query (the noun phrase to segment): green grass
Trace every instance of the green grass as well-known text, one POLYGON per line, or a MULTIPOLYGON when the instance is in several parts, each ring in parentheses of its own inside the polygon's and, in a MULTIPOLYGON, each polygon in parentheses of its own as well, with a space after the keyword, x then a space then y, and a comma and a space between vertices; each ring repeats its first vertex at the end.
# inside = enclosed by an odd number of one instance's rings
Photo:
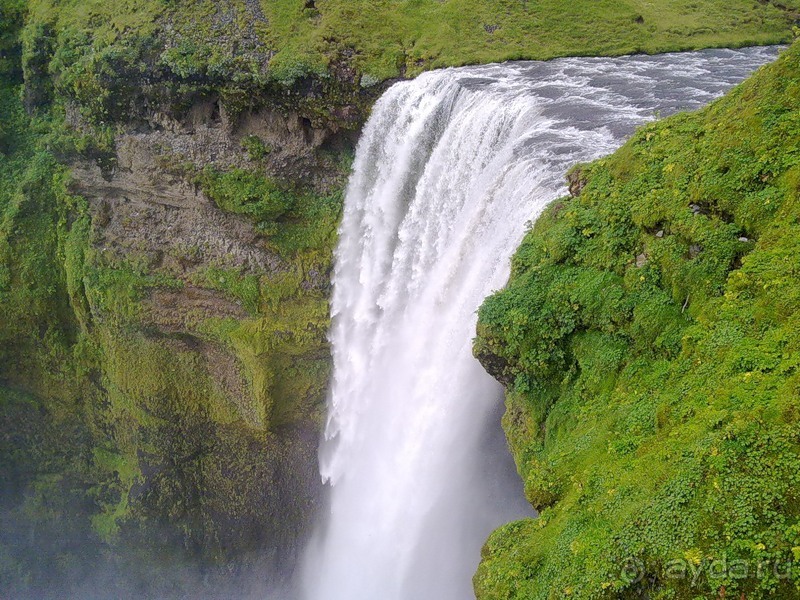
POLYGON ((579 2, 560 0, 482 2, 475 0, 351 1, 319 0, 313 10, 305 9, 303 0, 263 1, 270 25, 268 41, 280 51, 274 60, 288 61, 288 55, 310 64, 334 62, 345 49, 352 49, 360 71, 381 80, 403 72, 416 73, 425 68, 491 62, 520 58, 543 59, 568 55, 600 55, 663 51, 721 45, 774 42, 788 39, 786 17, 774 6, 745 1, 688 1, 650 2, 642 0, 579 2))
POLYGON ((795 566, 782 578, 772 568, 795 560, 800 551, 800 401, 800 261, 800 45, 796 44, 779 59, 709 108, 645 126, 616 154, 576 170, 587 183, 579 197, 557 200, 539 219, 515 255, 508 287, 487 299, 481 308, 475 352, 508 387, 505 427, 530 502, 542 511, 540 518, 506 525, 487 542, 475 583, 480 600, 567 598, 800 598, 800 573, 795 566), (643 578, 631 577, 626 564, 641 565, 643 578), (693 583, 690 569, 702 572, 693 583))
POLYGON ((517 59, 545 59, 570 55, 610 55, 787 42, 792 38, 791 26, 800 11, 798 1, 758 2, 751 0, 500 0, 490 3, 477 0, 316 0, 263 0, 259 8, 238 0, 227 3, 156 0, 130 0, 121 4, 94 0, 32 0, 25 35, 24 59, 30 86, 52 74, 59 95, 76 99, 94 122, 124 118, 129 96, 140 94, 130 83, 154 75, 157 81, 167 76, 174 101, 189 90, 216 90, 236 109, 251 102, 251 90, 298 86, 312 78, 321 84, 328 110, 359 89, 395 77, 412 75, 431 68, 517 59), (49 68, 40 58, 51 56, 49 68))

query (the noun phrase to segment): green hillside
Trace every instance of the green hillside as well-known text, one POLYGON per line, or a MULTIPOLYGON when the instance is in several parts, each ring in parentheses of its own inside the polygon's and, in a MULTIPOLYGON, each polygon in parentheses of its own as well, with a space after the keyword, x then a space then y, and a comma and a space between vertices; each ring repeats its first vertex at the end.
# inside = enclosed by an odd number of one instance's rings
MULTIPOLYGON (((724 0, 376 0, 0 0, 0 431, 0 598, 84 597, 97 588, 117 597, 227 596, 217 585, 290 574, 323 495, 316 465, 317 444, 331 368, 327 334, 330 271, 344 189, 357 136, 376 98, 390 81, 436 67, 519 58, 620 54, 791 41, 800 11, 800 1, 724 0)), ((658 342, 671 361, 683 332, 707 298, 694 289, 683 317, 665 300, 652 300, 671 332, 658 342)), ((708 298, 725 273, 701 260, 681 277, 709 271, 708 298)), ((722 243, 719 256, 743 254, 751 245, 722 243)), ((617 327, 633 310, 621 294, 617 327)), ((519 443, 520 464, 529 465, 528 443, 519 443)), ((792 186, 777 175, 762 186, 792 186)), ((647 321, 651 337, 661 324, 647 321)), ((768 217, 754 212, 755 227, 768 217)), ((730 124, 749 134, 744 121, 730 124)))
POLYGON ((778 60, 708 108, 645 126, 616 154, 575 170, 570 177, 579 195, 551 204, 517 251, 508 287, 487 299, 480 312, 475 354, 508 387, 505 428, 530 502, 542 512, 540 518, 510 524, 493 533, 474 581, 480 600, 567 598, 800 598, 800 427, 800 46, 796 44, 778 60))
POLYGON ((306 75, 331 73, 339 77, 355 79, 365 87, 388 78, 419 73, 422 69, 523 58, 540 59, 571 55, 615 55, 638 52, 649 53, 716 46, 735 46, 788 42, 790 26, 800 11, 797 0, 772 1, 736 0, 604 0, 582 1, 556 0, 501 0, 489 3, 478 0, 271 0, 233 1, 130 0, 120 4, 94 0, 30 0, 29 41, 35 28, 57 32, 55 48, 78 61, 63 61, 58 68, 69 72, 84 68, 114 51, 120 59, 150 48, 156 52, 160 64, 183 78, 207 77, 230 84, 248 80, 292 82, 306 75))

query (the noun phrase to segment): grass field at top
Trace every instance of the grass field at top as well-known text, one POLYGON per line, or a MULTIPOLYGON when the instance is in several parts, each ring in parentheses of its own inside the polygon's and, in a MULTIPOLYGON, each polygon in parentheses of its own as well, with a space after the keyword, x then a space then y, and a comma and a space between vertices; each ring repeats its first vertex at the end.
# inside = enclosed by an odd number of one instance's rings
POLYGON ((302 9, 303 0, 276 0, 262 3, 269 20, 269 30, 275 47, 294 52, 325 53, 335 46, 353 48, 364 70, 378 78, 394 75, 397 68, 405 66, 412 72, 424 65, 436 67, 517 59, 543 59, 568 55, 601 55, 664 51, 712 46, 770 43, 786 40, 789 33, 786 11, 750 0, 591 0, 501 0, 490 2, 479 0, 388 0, 368 1, 319 0, 314 10, 302 9))
POLYGON ((197 48, 215 47, 248 31, 256 44, 264 49, 276 74, 322 73, 333 64, 347 63, 367 83, 402 75, 411 75, 430 68, 518 59, 545 59, 569 55, 616 55, 640 52, 650 53, 719 46, 737 46, 786 42, 792 38, 792 26, 800 12, 800 1, 764 2, 753 0, 289 0, 207 0, 191 2, 172 0, 130 0, 110 3, 97 0, 32 0, 29 4, 32 23, 48 23, 57 31, 84 31, 85 42, 102 47, 134 33, 148 35, 159 30, 169 42, 192 40, 186 53, 190 60, 210 54, 197 48))

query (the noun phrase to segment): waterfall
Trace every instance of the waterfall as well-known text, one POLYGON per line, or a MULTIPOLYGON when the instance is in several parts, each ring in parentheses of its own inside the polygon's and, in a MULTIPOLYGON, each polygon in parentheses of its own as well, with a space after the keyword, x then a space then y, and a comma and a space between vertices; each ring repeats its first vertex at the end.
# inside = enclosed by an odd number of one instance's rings
POLYGON ((564 59, 545 63, 525 62, 441 70, 393 85, 378 101, 362 135, 347 191, 333 282, 331 338, 334 366, 327 425, 320 455, 321 475, 330 485, 330 506, 307 550, 303 570, 304 597, 310 600, 464 600, 472 597, 471 577, 478 563, 481 546, 492 528, 523 514, 520 482, 511 487, 495 476, 491 460, 507 466, 509 459, 487 446, 487 428, 498 427, 494 418, 503 392, 470 354, 478 307, 485 296, 506 282, 510 258, 529 224, 551 200, 565 193, 564 172, 572 165, 614 151, 638 125, 653 117, 702 106, 778 54, 776 47, 612 59, 564 59))

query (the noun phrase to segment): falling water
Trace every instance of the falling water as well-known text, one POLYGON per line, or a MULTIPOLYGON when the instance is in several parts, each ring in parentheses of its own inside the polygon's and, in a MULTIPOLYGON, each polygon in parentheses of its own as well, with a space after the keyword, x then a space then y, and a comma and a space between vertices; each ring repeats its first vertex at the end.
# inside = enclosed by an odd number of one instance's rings
POLYGON ((304 570, 305 597, 311 600, 463 600, 472 597, 471 580, 483 541, 494 527, 523 513, 520 484, 488 483, 487 454, 502 469, 509 459, 486 446, 487 428, 492 427, 502 391, 471 356, 477 306, 487 294, 505 284, 510 258, 530 222, 552 200, 565 192, 563 174, 572 165, 614 151, 637 126, 654 116, 703 106, 778 54, 776 47, 612 59, 566 59, 543 63, 526 62, 442 70, 393 85, 377 103, 362 135, 347 192, 334 278, 332 341, 335 365, 327 427, 321 453, 321 475, 331 486, 330 510, 308 548, 304 570))

